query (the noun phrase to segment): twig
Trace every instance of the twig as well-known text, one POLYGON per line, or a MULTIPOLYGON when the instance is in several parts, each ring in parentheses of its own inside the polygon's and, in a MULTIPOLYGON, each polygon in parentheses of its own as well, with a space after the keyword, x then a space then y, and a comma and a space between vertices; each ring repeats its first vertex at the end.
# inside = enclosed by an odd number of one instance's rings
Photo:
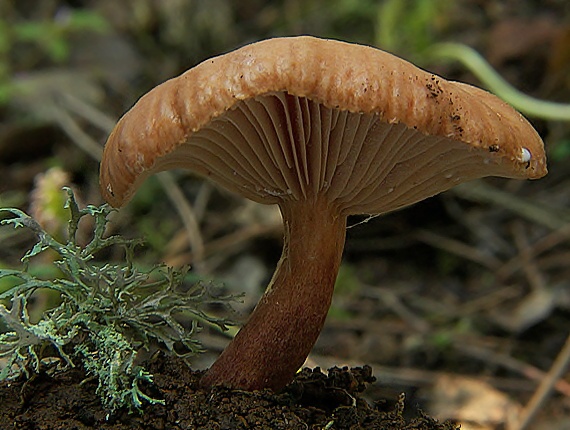
MULTIPOLYGON (((538 240, 528 248, 528 256, 534 258, 545 252, 566 241, 570 240, 570 223, 569 223, 550 233, 546 236, 538 240)), ((521 253, 508 261, 496 272, 497 278, 503 280, 508 278, 513 273, 522 267, 524 263, 521 253)))
POLYGON ((522 267, 531 288, 535 291, 542 291, 546 289, 546 286, 542 274, 539 270, 531 253, 529 244, 527 240, 523 225, 521 222, 515 222, 512 228, 515 241, 517 247, 523 264, 522 267))
POLYGON ((459 241, 427 230, 419 230, 415 235, 418 240, 431 246, 451 253, 475 262, 491 270, 495 270, 501 265, 501 261, 494 257, 486 254, 478 249, 459 241))
POLYGON ((113 118, 107 115, 80 98, 70 93, 64 92, 62 95, 62 100, 68 109, 84 119, 106 133, 110 133, 114 127, 116 122, 113 118))
MULTIPOLYGON (((570 251, 563 251, 542 257, 537 260, 538 264, 544 269, 542 270, 557 268, 562 268, 568 270, 568 262, 570 262, 570 251)), ((562 279, 570 279, 570 276, 562 276, 562 279)))
MULTIPOLYGON (((508 355, 496 352, 484 347, 467 343, 455 339, 452 343, 454 349, 468 356, 487 362, 493 363, 502 367, 518 373, 533 381, 538 383, 546 378, 546 373, 539 369, 531 365, 516 359, 508 355)), ((570 398, 570 384, 560 379, 554 386, 556 391, 570 398)))
POLYGON ((518 298, 520 295, 520 290, 511 286, 497 286, 496 288, 479 297, 470 300, 462 304, 460 304, 457 310, 457 315, 464 315, 462 316, 470 315, 496 307, 499 304, 518 298))
POLYGON ((452 192, 464 199, 484 203, 489 203, 509 210, 524 218, 554 230, 560 229, 570 223, 570 212, 547 207, 544 204, 540 205, 512 195, 495 188, 481 181, 473 181, 467 184, 460 184, 453 188, 452 192))
POLYGON ((493 225, 484 220, 490 211, 485 211, 485 215, 478 211, 472 211, 462 205, 458 199, 453 197, 451 193, 442 195, 442 202, 444 203, 447 213, 454 219, 457 224, 465 226, 470 232, 473 237, 479 242, 484 243, 488 253, 495 255, 510 251, 512 245, 502 237, 499 230, 493 225))
POLYGON ((202 220, 206 212, 206 209, 211 196, 212 190, 213 188, 210 182, 204 180, 201 184, 194 200, 193 205, 195 216, 198 221, 202 220))
POLYGON ((517 426, 513 430, 522 430, 526 429, 542 406, 550 396, 558 380, 560 379, 570 363, 570 335, 568 335, 565 343, 550 369, 546 375, 521 413, 517 426))
POLYGON ((162 172, 157 175, 160 182, 167 194, 169 198, 174 205, 182 220, 185 227, 192 251, 192 260, 194 267, 199 271, 203 270, 202 264, 204 256, 204 243, 200 232, 200 228, 191 205, 174 179, 172 174, 168 172, 162 172))
POLYGON ((387 288, 375 287, 376 288, 369 287, 362 293, 367 297, 375 298, 381 300, 390 309, 403 320, 409 324, 413 329, 420 333, 429 333, 432 329, 428 321, 413 312, 403 303, 395 292, 387 288))
POLYGON ((95 160, 99 161, 102 156, 103 150, 102 146, 81 129, 77 123, 67 111, 54 104, 51 114, 53 119, 62 129, 74 143, 95 160))
POLYGON ((218 239, 213 240, 208 243, 205 250, 206 255, 211 255, 219 253, 223 251, 229 251, 237 247, 244 242, 251 240, 253 238, 271 233, 279 232, 282 228, 280 225, 271 225, 256 223, 242 228, 233 233, 228 234, 218 239))

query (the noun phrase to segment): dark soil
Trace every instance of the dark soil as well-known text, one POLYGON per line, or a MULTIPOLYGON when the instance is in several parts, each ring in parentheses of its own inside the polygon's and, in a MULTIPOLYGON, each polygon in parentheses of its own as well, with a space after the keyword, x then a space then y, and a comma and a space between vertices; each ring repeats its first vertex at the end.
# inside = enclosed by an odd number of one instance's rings
POLYGON ((395 405, 388 406, 382 402, 371 404, 362 397, 367 384, 375 380, 370 367, 349 369, 332 368, 325 374, 319 369, 304 369, 282 393, 276 394, 270 391, 246 392, 218 388, 210 392, 199 389, 199 380, 202 372, 193 372, 182 360, 160 357, 147 366, 154 376, 154 385, 146 390, 154 398, 164 399, 165 405, 146 405, 142 414, 122 411, 108 418, 96 393, 96 380, 88 379, 79 367, 51 376, 44 373, 29 380, 0 385, 0 429, 10 429, 132 429, 378 429, 391 430, 409 429, 420 430, 425 429, 454 430, 458 428, 452 423, 439 423, 418 411, 417 417, 410 420, 403 419, 403 398, 395 405))

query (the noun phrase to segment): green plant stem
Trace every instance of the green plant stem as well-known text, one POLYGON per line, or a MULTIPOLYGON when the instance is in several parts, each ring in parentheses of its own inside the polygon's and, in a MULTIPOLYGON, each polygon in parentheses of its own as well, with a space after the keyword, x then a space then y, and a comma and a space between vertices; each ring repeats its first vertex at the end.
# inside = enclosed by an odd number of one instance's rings
POLYGON ((561 121, 570 121, 570 104, 552 102, 535 98, 523 93, 512 86, 494 70, 486 60, 475 50, 463 44, 455 43, 439 43, 430 48, 429 55, 438 59, 455 60, 460 62, 480 80, 492 92, 504 100, 522 113, 531 117, 561 121))

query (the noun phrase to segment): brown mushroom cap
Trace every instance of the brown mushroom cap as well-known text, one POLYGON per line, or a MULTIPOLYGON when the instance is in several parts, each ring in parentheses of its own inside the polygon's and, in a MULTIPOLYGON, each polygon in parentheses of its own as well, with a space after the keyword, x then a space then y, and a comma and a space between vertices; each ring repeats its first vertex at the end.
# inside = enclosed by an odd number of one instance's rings
POLYGON ((514 178, 538 178, 546 175, 546 162, 542 141, 530 124, 516 111, 493 95, 472 86, 444 80, 392 55, 373 48, 311 37, 273 39, 256 43, 206 61, 183 74, 160 85, 141 98, 119 122, 106 144, 100 174, 103 197, 114 206, 123 206, 145 178, 156 172, 173 168, 186 168, 211 179, 228 189, 258 202, 268 204, 315 199, 322 195, 344 215, 359 213, 382 213, 408 205, 448 189, 461 182, 490 175, 514 178))

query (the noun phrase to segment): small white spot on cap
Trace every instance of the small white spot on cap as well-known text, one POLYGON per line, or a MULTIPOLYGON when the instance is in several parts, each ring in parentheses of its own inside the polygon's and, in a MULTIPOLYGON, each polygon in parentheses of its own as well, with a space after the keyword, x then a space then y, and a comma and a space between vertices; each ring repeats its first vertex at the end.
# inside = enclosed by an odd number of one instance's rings
POLYGON ((529 162, 531 158, 531 154, 529 150, 528 149, 523 147, 521 150, 521 152, 520 161, 523 163, 527 163, 529 162))

